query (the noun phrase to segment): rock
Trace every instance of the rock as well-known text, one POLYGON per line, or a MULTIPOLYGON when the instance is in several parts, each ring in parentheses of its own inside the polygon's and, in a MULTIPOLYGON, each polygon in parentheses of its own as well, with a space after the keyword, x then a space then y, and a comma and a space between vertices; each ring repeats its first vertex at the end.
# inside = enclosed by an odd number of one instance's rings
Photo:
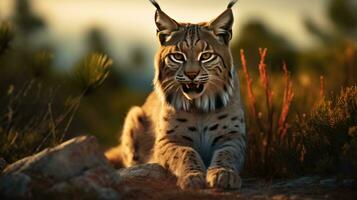
POLYGON ((208 189, 201 191, 181 191, 176 184, 177 179, 167 170, 158 164, 152 163, 139 165, 124 169, 116 170, 108 163, 95 138, 90 136, 82 136, 70 140, 56 147, 47 149, 35 155, 25 158, 7 166, 0 177, 0 199, 103 199, 107 200, 128 199, 247 199, 274 199, 278 200, 293 199, 302 199, 318 197, 332 199, 355 199, 356 193, 352 187, 357 183, 352 179, 347 179, 339 183, 336 178, 326 177, 308 176, 290 180, 267 182, 260 179, 244 179, 243 188, 239 191, 226 191, 221 193, 215 190, 208 189), (350 186, 341 192, 337 191, 339 184, 350 186), (337 193, 342 198, 334 198, 337 193))
POLYGON ((291 180, 286 182, 275 184, 278 186, 287 187, 291 187, 293 188, 298 187, 302 187, 314 185, 316 182, 317 184, 320 178, 317 176, 307 176, 305 177, 301 177, 297 179, 291 180))
POLYGON ((341 184, 342 187, 357 188, 357 181, 353 179, 349 178, 350 179, 344 179, 341 184))
POLYGON ((155 163, 147 163, 149 164, 145 164, 137 165, 132 167, 119 170, 119 174, 122 179, 135 178, 143 178, 160 179, 164 179, 172 176, 167 170, 160 165, 155 163))
POLYGON ((320 180, 319 184, 324 187, 337 187, 337 183, 336 178, 327 178, 329 179, 324 179, 320 180))
POLYGON ((60 195, 65 194, 71 195, 72 193, 91 194, 93 198, 104 199, 118 199, 119 197, 118 193, 111 188, 115 188, 118 185, 120 180, 119 177, 114 169, 106 166, 102 166, 96 168, 90 169, 84 172, 83 175, 73 178, 68 181, 55 184, 48 192, 47 195, 52 196, 56 196, 60 195))
POLYGON ((6 167, 7 163, 4 158, 0 157, 0 174, 2 172, 5 167, 6 167))
POLYGON ((72 139, 54 148, 46 149, 35 155, 24 158, 6 167, 3 173, 7 173, 21 172, 27 174, 46 176, 58 181, 62 181, 79 174, 85 170, 96 166, 107 165, 107 161, 99 147, 95 137, 89 136, 80 136, 72 139))
POLYGON ((71 139, 56 147, 43 150, 39 153, 20 160, 6 167, 0 179, 0 196, 7 198, 26 198, 30 197, 35 199, 39 198, 50 197, 57 199, 77 199, 79 194, 86 194, 79 197, 82 199, 90 199, 94 198, 101 199, 120 199, 119 194, 114 190, 119 183, 120 178, 116 170, 110 166, 99 146, 95 138, 91 136, 82 136, 71 139))
POLYGON ((9 197, 16 199, 16 198, 27 197, 29 196, 31 179, 30 177, 22 173, 15 173, 11 174, 7 174, 0 177, 0 196, 9 197))

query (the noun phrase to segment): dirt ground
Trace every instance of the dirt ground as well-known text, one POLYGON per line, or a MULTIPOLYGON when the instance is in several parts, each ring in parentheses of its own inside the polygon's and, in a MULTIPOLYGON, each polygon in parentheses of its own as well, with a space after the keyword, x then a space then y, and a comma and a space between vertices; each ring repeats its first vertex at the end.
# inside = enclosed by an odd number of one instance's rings
POLYGON ((133 199, 182 200, 231 200, 235 199, 240 200, 250 199, 257 200, 295 200, 300 199, 323 200, 353 200, 357 199, 357 191, 355 185, 341 186, 332 182, 331 179, 325 179, 325 182, 320 182, 323 184, 312 183, 308 176, 299 179, 280 181, 269 182, 256 179, 244 179, 242 190, 236 191, 218 191, 210 189, 195 191, 182 191, 177 188, 174 183, 174 180, 166 180, 155 183, 147 180, 134 180, 128 181, 123 185, 121 193, 123 199, 133 199))

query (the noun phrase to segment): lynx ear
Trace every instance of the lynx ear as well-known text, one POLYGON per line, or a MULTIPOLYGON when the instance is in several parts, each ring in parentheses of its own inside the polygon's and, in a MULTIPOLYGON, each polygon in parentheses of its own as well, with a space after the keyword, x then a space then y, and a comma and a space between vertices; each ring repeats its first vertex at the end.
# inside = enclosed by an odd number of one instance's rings
POLYGON ((163 45, 169 40, 171 33, 179 29, 179 23, 177 23, 174 19, 170 18, 167 14, 163 12, 158 4, 155 0, 150 0, 150 1, 157 9, 155 15, 155 21, 157 28, 157 34, 160 42, 162 46, 163 45))
POLYGON ((228 44, 232 37, 232 27, 234 20, 232 9, 231 9, 233 5, 238 1, 236 0, 232 0, 229 4, 226 10, 222 13, 216 18, 209 23, 209 27, 212 29, 216 36, 226 44, 228 44))

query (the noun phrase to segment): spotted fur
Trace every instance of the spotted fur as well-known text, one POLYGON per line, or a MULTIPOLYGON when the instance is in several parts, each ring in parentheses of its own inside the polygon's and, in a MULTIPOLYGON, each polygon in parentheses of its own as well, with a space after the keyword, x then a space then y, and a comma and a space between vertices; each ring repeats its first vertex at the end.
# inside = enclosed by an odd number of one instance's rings
POLYGON ((112 163, 119 160, 125 167, 140 163, 156 162, 167 168, 178 177, 178 185, 185 189, 192 189, 210 187, 228 189, 239 188, 241 184, 239 175, 244 159, 246 143, 244 115, 241 104, 238 78, 232 60, 229 43, 232 36, 233 14, 231 8, 236 1, 232 1, 224 12, 212 21, 198 24, 179 23, 165 14, 155 0, 150 0, 156 7, 155 21, 158 29, 157 34, 160 45, 155 61, 155 74, 154 83, 155 89, 149 96, 143 106, 132 108, 128 113, 121 138, 121 143, 118 147, 108 151, 106 155, 112 163))

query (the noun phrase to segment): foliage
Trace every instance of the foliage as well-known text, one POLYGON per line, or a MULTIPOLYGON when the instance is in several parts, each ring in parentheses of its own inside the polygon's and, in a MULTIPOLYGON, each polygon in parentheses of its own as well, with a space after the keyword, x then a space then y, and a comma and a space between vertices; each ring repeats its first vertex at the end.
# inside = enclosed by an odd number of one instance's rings
POLYGON ((94 53, 84 58, 74 69, 74 76, 75 76, 74 80, 76 80, 77 84, 81 89, 87 93, 92 91, 96 89, 103 84, 104 80, 108 77, 111 67, 113 61, 105 55, 103 55, 99 53, 94 53))
POLYGON ((60 143, 64 139, 65 129, 71 123, 67 120, 75 114, 73 107, 80 102, 68 105, 64 111, 59 111, 55 108, 59 106, 56 100, 55 89, 48 90, 44 85, 39 82, 32 80, 18 89, 14 85, 10 85, 6 95, 1 97, 1 103, 5 106, 1 106, 0 115, 1 119, 0 124, 0 155, 5 158, 8 162, 12 162, 23 157, 39 151, 47 147, 53 146, 60 143))
POLYGON ((356 30, 357 26, 357 15, 355 11, 357 9, 357 5, 355 1, 353 0, 332 0, 330 4, 329 3, 328 13, 331 20, 333 22, 335 26, 345 31, 351 31, 356 30))
POLYGON ((304 151, 302 163, 306 171, 328 174, 334 174, 338 173, 356 176, 357 165, 356 160, 357 148, 356 144, 357 138, 356 130, 357 124, 357 86, 352 86, 341 90, 340 95, 331 97, 327 99, 322 99, 309 116, 300 123, 296 124, 297 128, 297 134, 303 146, 304 151))
POLYGON ((283 64, 283 87, 279 87, 284 91, 281 92, 271 89, 271 77, 267 72, 267 67, 265 63, 267 53, 267 49, 259 49, 260 61, 258 66, 260 83, 259 87, 255 87, 247 66, 246 58, 243 50, 241 50, 241 58, 246 90, 242 90, 247 98, 245 99, 249 108, 247 113, 248 117, 248 143, 247 158, 245 168, 245 173, 251 176, 276 177, 281 177, 292 176, 302 174, 340 174, 347 175, 356 174, 357 165, 355 160, 357 153, 357 137, 356 133, 357 127, 357 86, 344 88, 339 95, 328 99, 324 97, 325 93, 324 88, 324 77, 320 77, 319 91, 315 95, 318 100, 315 104, 307 105, 312 111, 307 114, 303 114, 295 113, 296 119, 291 117, 293 107, 302 102, 292 102, 295 94, 293 89, 292 80, 289 73, 283 64), (256 95, 263 92, 264 101, 258 101, 256 95), (282 94, 281 99, 277 98, 277 94, 282 94))
MULTIPOLYGON (((269 29, 270 28, 258 21, 251 21, 240 28, 239 39, 232 44, 232 51, 234 55, 239 55, 240 49, 244 49, 246 56, 252 58, 246 61, 249 66, 253 66, 259 64, 259 59, 255 59, 256 52, 260 47, 268 48, 271 55, 272 55, 269 61, 271 64, 271 69, 274 73, 280 71, 279 67, 284 59, 289 66, 296 66, 296 62, 297 53, 294 49, 293 46, 286 37, 278 34, 269 29)), ((292 70, 295 71, 295 69, 292 70)))
POLYGON ((9 23, 3 22, 1 22, 0 25, 0 55, 4 53, 10 47, 10 43, 12 40, 14 36, 14 34, 11 27, 9 23))
MULTIPOLYGON (((39 51, 30 55, 26 66, 16 66, 16 70, 26 71, 29 67, 32 75, 25 77, 20 77, 15 73, 16 81, 12 81, 5 89, 0 90, 1 95, 0 100, 0 155, 8 162, 13 162, 21 158, 39 151, 47 147, 50 147, 58 144, 68 137, 68 132, 71 125, 81 103, 83 96, 90 91, 92 92, 103 84, 108 75, 112 61, 106 55, 98 54, 89 55, 80 62, 75 69, 75 77, 74 81, 81 83, 80 93, 74 95, 69 92, 65 92, 64 88, 69 86, 64 85, 60 87, 55 78, 51 83, 46 81, 41 77, 47 77, 51 72, 51 66, 53 54, 48 51, 39 51)), ((1 49, 1 53, 8 50, 12 37, 8 24, 2 24, 0 28, 0 39, 1 49)), ((16 62, 8 63, 8 60, 14 61, 10 55, 6 55, 1 61, 3 62, 2 71, 11 70, 16 62)), ((8 52, 17 59, 24 54, 15 52, 16 48, 8 52)), ((8 80, 12 80, 12 74, 8 72, 8 80)))
POLYGON ((29 1, 27 0, 16 0, 15 4, 16 14, 14 17, 15 24, 16 24, 19 31, 24 34, 36 31, 40 28, 44 27, 45 24, 43 20, 32 11, 31 5, 29 1))

